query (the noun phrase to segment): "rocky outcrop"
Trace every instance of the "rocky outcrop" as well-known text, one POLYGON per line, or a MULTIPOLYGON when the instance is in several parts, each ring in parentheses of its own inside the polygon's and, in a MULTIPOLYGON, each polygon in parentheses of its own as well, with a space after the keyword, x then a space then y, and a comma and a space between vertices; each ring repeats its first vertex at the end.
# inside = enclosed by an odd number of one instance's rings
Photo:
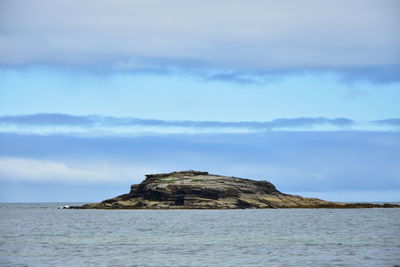
POLYGON ((390 204, 348 203, 330 202, 315 198, 309 198, 293 195, 285 194, 277 190, 275 186, 271 183, 266 181, 257 181, 246 179, 209 174, 208 172, 190 171, 183 171, 163 174, 152 174, 146 175, 146 179, 141 183, 136 185, 132 185, 129 193, 97 203, 80 206, 74 206, 68 207, 74 209, 232 209, 255 208, 385 208, 400 207, 399 205, 390 204))

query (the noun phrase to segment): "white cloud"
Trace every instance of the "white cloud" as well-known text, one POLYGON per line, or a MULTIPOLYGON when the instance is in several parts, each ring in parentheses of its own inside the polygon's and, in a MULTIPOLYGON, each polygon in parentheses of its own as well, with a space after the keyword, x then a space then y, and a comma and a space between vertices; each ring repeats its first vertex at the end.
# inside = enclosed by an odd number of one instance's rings
POLYGON ((122 164, 111 165, 106 163, 98 162, 92 165, 90 162, 86 161, 87 166, 82 166, 82 164, 73 164, 56 161, 26 158, 4 157, 0 157, 0 179, 11 180, 17 180, 37 182, 39 181, 56 182, 84 183, 103 182, 112 182, 116 183, 127 182, 138 182, 142 179, 144 174, 156 172, 149 168, 133 165, 135 164, 120 165, 122 164))
POLYGON ((269 121, 241 121, 237 122, 215 121, 171 121, 165 120, 143 119, 125 117, 89 116, 76 116, 64 114, 41 114, 6 116, 0 116, 0 132, 7 133, 49 135, 60 134, 65 135, 91 137, 102 136, 145 136, 157 134, 213 134, 236 133, 242 134, 251 133, 265 133, 271 131, 399 131, 399 123, 397 118, 375 121, 356 121, 346 118, 305 117, 295 118, 282 118, 269 121))

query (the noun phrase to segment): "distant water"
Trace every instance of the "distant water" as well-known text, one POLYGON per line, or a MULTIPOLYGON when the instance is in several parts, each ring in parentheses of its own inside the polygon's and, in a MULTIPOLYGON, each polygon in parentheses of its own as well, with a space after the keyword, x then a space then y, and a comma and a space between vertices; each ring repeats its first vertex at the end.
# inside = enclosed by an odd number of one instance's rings
POLYGON ((303 209, 273 210, 108 210, 62 210, 56 208, 68 203, 47 203, 43 204, 0 204, 0 266, 375 266, 400 266, 400 209, 369 209, 337 210, 321 209, 317 210, 303 209))

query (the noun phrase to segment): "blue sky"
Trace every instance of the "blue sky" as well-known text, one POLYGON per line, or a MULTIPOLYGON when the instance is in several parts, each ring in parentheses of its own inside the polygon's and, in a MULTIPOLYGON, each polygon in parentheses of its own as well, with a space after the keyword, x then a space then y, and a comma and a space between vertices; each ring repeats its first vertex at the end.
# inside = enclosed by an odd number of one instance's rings
POLYGON ((97 73, 84 70, 73 70, 48 67, 31 67, 27 69, 2 69, 0 85, 2 98, 0 112, 5 115, 47 113, 61 113, 78 115, 97 114, 109 116, 127 116, 151 119, 178 120, 259 121, 272 120, 278 118, 309 117, 349 117, 356 120, 375 120, 392 117, 400 117, 397 101, 400 97, 399 82, 384 83, 376 83, 364 80, 359 80, 350 82, 342 81, 340 75, 333 73, 324 73, 314 74, 306 72, 297 74, 266 76, 264 81, 246 84, 234 81, 211 81, 203 77, 179 72, 174 74, 120 73, 113 71, 109 73, 97 73))
POLYGON ((132 183, 140 182, 145 173, 193 169, 249 178, 270 180, 285 192, 345 201, 400 201, 400 104, 400 4, 396 0, 306 1, 204 1, 198 3, 183 1, 60 1, 40 0, 30 3, 20 0, 3 0, 0 7, 0 201, 98 201, 127 191, 132 183))

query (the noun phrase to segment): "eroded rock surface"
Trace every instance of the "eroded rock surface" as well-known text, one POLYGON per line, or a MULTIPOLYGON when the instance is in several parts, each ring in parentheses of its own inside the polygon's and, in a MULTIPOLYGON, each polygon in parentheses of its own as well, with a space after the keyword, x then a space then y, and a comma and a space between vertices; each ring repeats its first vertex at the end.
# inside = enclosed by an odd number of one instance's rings
POLYGON ((132 185, 129 193, 97 203, 80 206, 72 206, 68 208, 83 209, 230 209, 253 208, 378 208, 385 208, 400 207, 399 205, 390 204, 350 203, 329 202, 315 198, 309 198, 293 195, 285 194, 277 190, 272 183, 265 181, 258 181, 240 178, 209 174, 208 172, 190 171, 183 171, 163 174, 152 174, 146 175, 146 179, 141 183, 136 185, 132 185))

